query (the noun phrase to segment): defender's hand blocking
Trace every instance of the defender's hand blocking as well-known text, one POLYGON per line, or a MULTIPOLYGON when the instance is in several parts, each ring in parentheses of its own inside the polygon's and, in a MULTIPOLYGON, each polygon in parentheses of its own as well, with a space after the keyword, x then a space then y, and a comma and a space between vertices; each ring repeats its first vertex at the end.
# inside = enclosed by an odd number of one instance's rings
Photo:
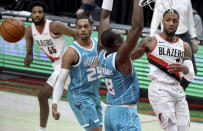
POLYGON ((24 60, 24 64, 26 67, 30 67, 30 63, 31 64, 33 60, 33 56, 31 56, 27 55, 24 60))
POLYGON ((59 120, 60 116, 60 113, 56 110, 58 109, 57 104, 53 103, 52 106, 52 114, 55 120, 59 120))

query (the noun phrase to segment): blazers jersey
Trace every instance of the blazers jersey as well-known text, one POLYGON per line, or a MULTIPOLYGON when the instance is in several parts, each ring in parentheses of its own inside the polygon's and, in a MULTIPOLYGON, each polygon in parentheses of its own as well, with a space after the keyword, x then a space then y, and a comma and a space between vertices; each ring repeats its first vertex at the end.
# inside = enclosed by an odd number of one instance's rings
POLYGON ((102 71, 103 76, 108 90, 106 97, 107 103, 111 105, 133 104, 137 104, 140 92, 139 89, 139 85, 135 69, 132 65, 132 72, 129 74, 124 74, 119 72, 115 67, 115 60, 116 52, 108 55, 106 58, 105 54, 107 53, 103 49, 99 55, 99 65, 102 71))
POLYGON ((33 22, 31 26, 31 30, 32 36, 34 40, 45 53, 52 61, 55 61, 62 57, 66 49, 66 43, 63 35, 59 35, 57 36, 51 33, 50 28, 50 23, 53 21, 46 19, 44 25, 42 32, 39 32, 36 27, 34 23, 33 22))
POLYGON ((148 75, 150 79, 161 82, 165 83, 174 84, 179 83, 180 79, 183 74, 178 72, 170 74, 168 71, 167 67, 169 64, 176 63, 183 63, 184 57, 185 47, 185 43, 179 38, 177 38, 177 40, 173 42, 170 42, 166 40, 160 35, 155 35, 154 38, 156 39, 156 43, 154 48, 147 55, 147 56, 149 63, 150 70, 149 75, 148 75))
POLYGON ((92 66, 96 61, 98 56, 97 47, 97 40, 93 38, 92 41, 93 45, 91 49, 87 49, 83 47, 80 45, 75 41, 73 43, 70 47, 75 49, 79 55, 79 60, 77 64, 72 66, 70 70, 70 76, 71 80, 68 90, 71 90, 72 92, 81 93, 87 93, 98 94, 98 89, 100 85, 101 76, 102 76, 100 69, 98 66, 94 67, 92 66))

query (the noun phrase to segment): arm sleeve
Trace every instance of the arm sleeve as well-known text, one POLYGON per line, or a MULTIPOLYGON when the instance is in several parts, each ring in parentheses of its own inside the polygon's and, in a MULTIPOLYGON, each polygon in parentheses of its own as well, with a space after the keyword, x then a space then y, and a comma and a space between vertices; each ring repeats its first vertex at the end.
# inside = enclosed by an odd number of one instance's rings
POLYGON ((193 64, 191 60, 185 60, 184 59, 183 64, 188 67, 189 71, 188 73, 184 75, 184 78, 189 81, 192 81, 193 80, 195 76, 193 64))
POLYGON ((194 19, 192 11, 192 8, 191 1, 189 0, 189 5, 188 12, 188 16, 189 20, 188 18, 189 22, 188 24, 189 26, 189 31, 192 38, 193 38, 197 37, 194 23, 194 19))
POLYGON ((58 78, 57 79, 56 83, 54 87, 53 94, 53 103, 59 104, 57 103, 60 101, 63 91, 66 81, 69 77, 69 71, 70 70, 61 68, 59 74, 58 78))
POLYGON ((162 11, 161 12, 163 12, 164 9, 163 8, 162 6, 159 6, 159 9, 158 6, 155 1, 155 6, 152 19, 150 29, 150 36, 155 36, 153 35, 157 34, 159 24, 161 23, 162 15, 163 13, 160 13, 159 11, 161 8, 162 11))
POLYGON ((113 4, 113 0, 103 0, 102 7, 102 9, 106 9, 107 10, 112 11, 113 4))

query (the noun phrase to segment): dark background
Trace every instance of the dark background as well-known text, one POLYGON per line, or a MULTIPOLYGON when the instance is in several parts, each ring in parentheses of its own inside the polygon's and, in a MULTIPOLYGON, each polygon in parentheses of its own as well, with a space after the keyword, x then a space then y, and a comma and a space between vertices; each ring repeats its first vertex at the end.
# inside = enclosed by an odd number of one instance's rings
MULTIPOLYGON (((75 13, 80 6, 81 4, 81 0, 41 0, 43 1, 48 5, 49 9, 48 13, 54 15, 68 17, 76 17, 75 13)), ((123 24, 127 24, 129 25, 131 24, 132 4, 133 0, 114 0, 114 4, 112 13, 111 18, 115 23, 123 24)), ((0 0, 0 7, 4 7, 6 9, 15 10, 19 10, 19 11, 23 10, 27 10, 28 4, 35 0, 18 0, 17 2, 14 0, 0 0)), ((153 12, 148 6, 146 7, 144 7, 144 25, 145 27, 149 27, 150 25, 153 12)), ((201 17, 203 21, 203 0, 192 0, 192 5, 195 10, 197 10, 198 13, 201 17)), ((96 2, 101 8, 102 2, 103 0, 96 0, 96 2)))

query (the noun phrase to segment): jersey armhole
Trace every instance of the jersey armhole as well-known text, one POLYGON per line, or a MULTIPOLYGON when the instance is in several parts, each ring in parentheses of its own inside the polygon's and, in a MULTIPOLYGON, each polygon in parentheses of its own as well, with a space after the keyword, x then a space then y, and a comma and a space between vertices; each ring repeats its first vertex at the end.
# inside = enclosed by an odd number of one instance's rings
POLYGON ((53 21, 49 23, 49 28, 50 36, 54 39, 56 39, 62 36, 62 34, 54 35, 51 31, 51 23, 53 23, 53 21))
POLYGON ((186 49, 185 45, 185 42, 182 40, 183 41, 183 45, 184 51, 184 53, 186 49))
POLYGON ((32 29, 32 25, 31 23, 30 30, 31 36, 34 41, 34 39, 32 29))
POLYGON ((79 65, 81 62, 81 55, 77 49, 73 46, 72 45, 68 48, 72 48, 75 49, 78 54, 78 59, 77 63, 75 63, 71 66, 75 67, 79 66, 79 65))
POLYGON ((158 41, 156 37, 154 35, 153 37, 156 41, 154 47, 146 54, 150 53, 154 50, 157 45, 158 41))
POLYGON ((115 66, 115 60, 117 52, 115 53, 113 53, 112 64, 115 70, 118 71, 115 66))

